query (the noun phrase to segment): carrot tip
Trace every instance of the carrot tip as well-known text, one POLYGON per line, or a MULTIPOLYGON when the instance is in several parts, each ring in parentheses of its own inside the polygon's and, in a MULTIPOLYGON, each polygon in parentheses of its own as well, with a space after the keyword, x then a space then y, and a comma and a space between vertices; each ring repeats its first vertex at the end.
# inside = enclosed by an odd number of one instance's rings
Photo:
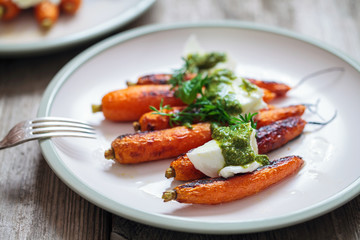
POLYGON ((104 157, 109 160, 115 159, 115 156, 114 151, 111 147, 111 149, 106 150, 104 154, 104 157))
POLYGON ((97 105, 93 104, 92 107, 92 112, 94 113, 103 111, 102 110, 102 105, 97 105))
POLYGON ((1 4, 0 7, 0 20, 4 14, 5 10, 5 9, 1 4))
POLYGON ((176 177, 175 176, 175 171, 172 167, 168 167, 170 168, 166 169, 165 173, 165 177, 169 179, 170 178, 176 177))
POLYGON ((138 84, 128 81, 126 83, 128 87, 130 86, 134 86, 138 84))
POLYGON ((164 192, 162 196, 162 200, 163 198, 164 202, 168 202, 169 201, 174 200, 176 199, 176 195, 177 195, 175 190, 168 190, 164 192))
POLYGON ((141 128, 140 123, 136 121, 134 122, 133 123, 133 127, 136 133, 137 132, 141 130, 141 128))
POLYGON ((49 29, 53 26, 54 22, 52 19, 46 18, 42 20, 41 23, 41 27, 45 29, 49 29))

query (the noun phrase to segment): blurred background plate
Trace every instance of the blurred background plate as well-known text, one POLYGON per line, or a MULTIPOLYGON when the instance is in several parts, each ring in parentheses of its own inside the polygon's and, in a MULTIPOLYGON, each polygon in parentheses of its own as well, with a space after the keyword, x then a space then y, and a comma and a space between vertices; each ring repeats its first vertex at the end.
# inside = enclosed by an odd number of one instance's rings
POLYGON ((135 19, 147 10, 156 0, 84 0, 82 5, 76 15, 72 16, 61 14, 57 22, 50 31, 46 32, 42 31, 37 24, 32 9, 28 9, 22 12, 17 18, 10 22, 0 22, 0 55, 5 55, 9 56, 14 55, 25 55, 53 51, 57 50, 91 40, 111 32, 135 19))

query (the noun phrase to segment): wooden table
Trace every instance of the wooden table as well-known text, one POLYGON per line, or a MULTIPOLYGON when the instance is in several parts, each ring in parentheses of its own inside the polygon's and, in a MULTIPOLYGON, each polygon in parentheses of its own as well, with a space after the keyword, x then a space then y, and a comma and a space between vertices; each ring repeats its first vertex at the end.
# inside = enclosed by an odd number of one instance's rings
MULTIPOLYGON (((0 151, 0 239, 165 239, 347 239, 360 239, 360 196, 330 213, 304 223, 282 229, 253 234, 220 236, 183 233, 155 228, 136 223, 113 215, 90 203, 69 189, 51 170, 42 156, 37 142, 31 142, 13 148, 0 151)), ((356 60, 360 62, 360 0, 269 0, 265 1, 255 0, 158 0, 151 9, 138 19, 118 32, 147 24, 207 20, 228 19, 246 21, 284 28, 324 42, 344 52, 356 60)), ((0 58, 0 136, 4 136, 15 123, 35 116, 42 95, 49 82, 59 69, 71 59, 91 44, 89 43, 80 47, 43 56, 23 58, 0 58)))

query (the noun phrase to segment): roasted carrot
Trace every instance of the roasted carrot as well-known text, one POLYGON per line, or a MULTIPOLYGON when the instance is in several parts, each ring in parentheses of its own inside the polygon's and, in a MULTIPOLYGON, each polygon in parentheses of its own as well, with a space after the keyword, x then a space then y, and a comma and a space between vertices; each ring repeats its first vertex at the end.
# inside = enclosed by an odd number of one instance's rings
POLYGON ((250 82, 256 85, 261 88, 269 90, 271 92, 275 93, 277 97, 281 97, 286 95, 286 94, 291 88, 291 87, 283 83, 281 83, 273 81, 265 81, 253 79, 248 79, 250 82))
POLYGON ((175 180, 182 181, 192 181, 197 179, 201 179, 206 177, 206 175, 200 171, 196 169, 186 154, 183 154, 171 162, 170 166, 165 172, 165 177, 168 178, 174 178, 175 180))
POLYGON ((254 120, 257 124, 257 128, 268 125, 276 121, 288 118, 289 117, 295 116, 299 116, 303 115, 303 114, 306 109, 307 108, 303 105, 293 105, 285 107, 270 109, 272 110, 259 111, 259 113, 255 116, 254 120))
MULTIPOLYGON (((138 85, 160 84, 168 84, 172 76, 172 74, 167 74, 161 73, 159 74, 150 74, 142 76, 140 76, 135 84, 138 85)), ((184 77, 185 80, 189 80, 195 77, 197 75, 193 73, 186 73, 184 77)))
POLYGON ((105 152, 105 157, 109 159, 114 159, 120 163, 129 164, 164 159, 178 156, 211 140, 210 123, 201 123, 199 124, 192 125, 192 129, 182 126, 172 128, 158 131, 129 134, 120 136, 112 142, 111 149, 105 152))
POLYGON ((102 111, 106 119, 114 121, 133 121, 137 120, 145 113, 150 111, 150 106, 154 106, 158 109, 162 100, 164 105, 177 106, 185 105, 181 100, 175 97, 170 85, 136 85, 123 89, 114 91, 107 94, 102 98, 102 102, 101 106, 93 105, 93 112, 102 111))
MULTIPOLYGON (((252 83, 263 89, 265 89, 269 91, 274 93, 277 96, 284 96, 291 88, 291 87, 283 83, 276 82, 274 81, 266 81, 254 79, 246 79, 248 80, 252 83)), ((137 82, 136 83, 137 85, 158 84, 168 84, 168 80, 169 81, 173 75, 169 74, 159 73, 161 74, 150 74, 139 77, 137 82)), ((193 73, 189 73, 185 75, 185 80, 189 80, 195 77, 197 75, 193 73)))
MULTIPOLYGON (((137 83, 135 83, 135 85, 140 85, 159 84, 167 84, 170 79, 171 79, 172 75, 170 74, 148 74, 150 75, 146 75, 139 77, 137 83)), ((263 89, 264 93, 263 99, 267 104, 276 98, 278 94, 275 92, 270 91, 269 89, 264 88, 260 87, 263 89)), ((192 79, 197 74, 186 74, 184 79, 188 80, 192 79)), ((276 89, 281 87, 276 87, 276 83, 274 81, 272 89, 276 89)), ((258 84, 260 84, 267 85, 261 81, 257 80, 253 80, 258 82, 258 84)), ((134 84, 128 83, 128 85, 134 85, 134 84)), ((282 83, 281 86, 283 85, 282 83)))
POLYGON ((303 164, 302 158, 298 156, 288 156, 275 161, 269 165, 260 168, 250 173, 241 174, 227 179, 221 177, 215 178, 210 178, 198 180, 180 185, 171 190, 165 191, 162 197, 165 202, 175 200, 181 203, 202 204, 207 204, 211 205, 224 203, 241 199, 245 197, 253 195, 290 176, 298 172, 303 164))
POLYGON ((82 0, 61 0, 60 5, 61 10, 62 10, 66 13, 71 14, 75 14, 78 10, 80 7, 82 3, 82 0))
MULTIPOLYGON (((266 110, 262 110, 255 116, 254 121, 257 122, 257 128, 267 125, 279 120, 294 116, 300 116, 304 113, 305 109, 305 105, 293 105, 285 107, 277 108, 271 106, 266 110)), ((157 114, 153 111, 144 114, 134 125, 135 130, 148 131, 160 130, 163 129, 170 128, 169 117, 157 114)), ((185 107, 174 107, 169 110, 163 110, 164 113, 175 113, 180 111, 185 107)))
MULTIPOLYGON (((151 111, 142 115, 138 122, 134 123, 135 132, 136 131, 150 131, 166 129, 171 127, 169 121, 169 117, 158 114, 157 115, 155 111, 151 111)), ((183 110, 186 107, 173 107, 170 109, 166 109, 162 110, 162 112, 167 113, 177 113, 183 110)))
POLYGON ((17 16, 18 16, 21 10, 20 9, 17 5, 10 0, 0 0, 0 19, 6 21, 12 20, 13 19, 17 16))
POLYGON ((291 140, 295 138, 301 134, 306 124, 306 121, 297 116, 291 117, 283 120, 277 121, 269 125, 261 127, 258 131, 256 136, 257 140, 258 148, 259 153, 267 153, 284 145, 291 140))
MULTIPOLYGON (((257 130, 257 138, 258 148, 259 154, 264 154, 279 148, 301 134, 305 126, 306 122, 299 117, 292 117, 287 119, 278 121, 269 125, 266 128, 265 126, 257 130)), ((177 180, 184 181, 189 181, 206 177, 203 173, 196 169, 189 159, 186 154, 185 154, 172 161, 169 168, 166 170, 165 175, 168 179, 173 177, 177 180)))
POLYGON ((50 29, 57 21, 59 14, 59 6, 47 0, 44 0, 37 4, 34 8, 34 13, 39 25, 44 29, 50 29))
POLYGON ((170 74, 147 74, 149 75, 140 76, 138 79, 136 84, 139 85, 160 84, 168 84, 168 81, 171 79, 172 75, 170 74))

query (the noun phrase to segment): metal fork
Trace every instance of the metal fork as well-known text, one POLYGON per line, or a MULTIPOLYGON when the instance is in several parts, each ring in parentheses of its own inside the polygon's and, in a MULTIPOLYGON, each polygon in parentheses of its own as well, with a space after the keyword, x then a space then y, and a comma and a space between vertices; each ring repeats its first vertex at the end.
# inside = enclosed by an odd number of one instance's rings
POLYGON ((67 118, 53 117, 43 117, 41 118, 37 118, 20 122, 13 127, 0 143, 0 150, 6 148, 10 147, 29 141, 39 139, 54 137, 75 137, 92 138, 96 138, 96 133, 94 128, 90 125, 84 122, 72 119, 67 118))

